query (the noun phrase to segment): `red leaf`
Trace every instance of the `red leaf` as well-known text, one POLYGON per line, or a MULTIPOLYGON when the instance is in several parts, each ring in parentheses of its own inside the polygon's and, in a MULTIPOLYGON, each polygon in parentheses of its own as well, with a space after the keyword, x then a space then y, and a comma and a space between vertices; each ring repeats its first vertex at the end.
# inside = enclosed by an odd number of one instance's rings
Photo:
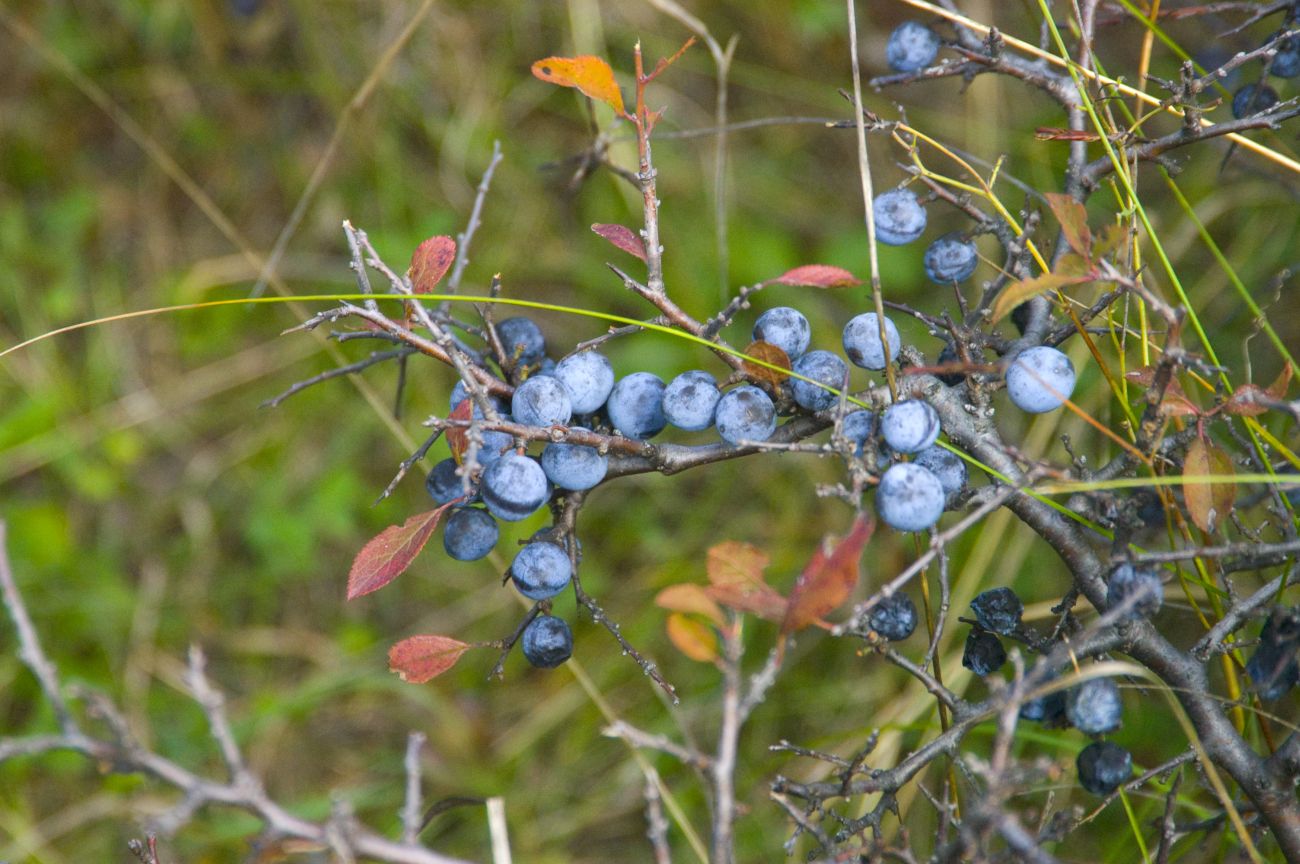
POLYGON ((790 594, 788 608, 781 627, 781 634, 785 635, 804 628, 844 602, 857 584, 859 573, 859 562, 863 549, 873 533, 874 523, 866 514, 859 514, 849 535, 836 545, 829 557, 820 547, 796 582, 790 594))
POLYGON ((771 283, 795 286, 830 288, 837 287, 849 287, 863 284, 847 270, 829 265, 814 264, 797 267, 772 280, 771 283))
POLYGON ((709 548, 707 555, 707 574, 711 585, 705 590, 710 598, 737 611, 751 613, 768 620, 777 621, 785 615, 787 600, 764 581, 763 572, 768 563, 768 557, 752 545, 736 541, 726 541, 709 548))
POLYGON ((1070 247, 1082 257, 1091 261, 1091 233, 1087 223, 1087 212, 1084 206, 1069 195, 1057 193, 1047 193, 1046 197, 1049 205, 1061 226, 1066 240, 1070 247))
POLYGON ((681 613, 672 613, 668 618, 666 627, 668 637, 675 647, 690 659, 700 662, 714 662, 719 656, 717 635, 708 626, 681 613))
POLYGON ((532 74, 540 80, 560 86, 578 88, 585 96, 605 102, 620 114, 625 114, 624 101, 609 64, 600 57, 587 55, 570 58, 550 57, 537 61, 531 65, 532 74))
POLYGON ((707 618, 718 626, 724 626, 725 620, 722 612, 717 604, 707 593, 703 586, 691 583, 686 583, 669 586, 657 594, 655 600, 656 605, 673 612, 697 614, 707 618))
POLYGON ((595 223, 591 226, 591 230, 621 250, 633 255, 645 262, 646 254, 643 241, 634 231, 622 225, 606 223, 595 223))
POLYGON ((437 526, 444 512, 456 502, 452 502, 434 510, 411 517, 399 526, 390 526, 368 542, 356 556, 349 571, 347 599, 352 600, 382 588, 406 570, 422 549, 437 526))
MULTIPOLYGON (((788 371, 791 367, 791 363, 785 351, 778 346, 762 341, 753 341, 743 352, 748 356, 788 371)), ((757 364, 746 358, 742 365, 743 371, 752 379, 777 386, 789 376, 784 372, 757 364)))
POLYGON ((1208 533, 1212 533, 1217 525, 1224 521, 1232 510, 1236 495, 1236 488, 1231 478, 1235 473, 1231 458, 1219 447, 1203 437, 1198 437, 1189 444, 1183 467, 1183 478, 1214 476, 1228 476, 1227 482, 1197 482, 1184 484, 1184 496, 1188 511, 1197 526, 1208 533))
POLYGON ((390 670, 397 673, 403 681, 415 684, 425 683, 454 666, 464 651, 472 646, 449 637, 434 635, 416 635, 400 641, 391 647, 388 654, 390 670))
MULTIPOLYGON (((464 454, 468 448, 469 442, 469 431, 467 427, 461 426, 448 426, 446 430, 446 435, 452 455, 458 464, 462 463, 464 454)), ((468 421, 472 418, 473 404, 473 399, 468 397, 457 404, 448 419, 462 421, 468 421)))
POLYGON ((456 254, 456 242, 451 236, 437 235, 424 241, 415 249, 407 274, 412 283, 414 294, 430 294, 444 276, 454 261, 456 254))

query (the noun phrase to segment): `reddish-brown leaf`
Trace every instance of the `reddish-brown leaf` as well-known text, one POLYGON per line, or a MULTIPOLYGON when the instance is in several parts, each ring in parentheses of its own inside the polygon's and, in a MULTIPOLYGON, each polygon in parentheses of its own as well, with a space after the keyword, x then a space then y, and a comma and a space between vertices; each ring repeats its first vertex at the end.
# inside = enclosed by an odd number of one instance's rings
POLYGON ((1266 392, 1271 398, 1279 400, 1285 397, 1286 392, 1293 375, 1293 368, 1289 360, 1287 361, 1275 381, 1267 388, 1266 392))
POLYGON ((848 597, 857 583, 859 575, 859 562, 862 552, 874 529, 874 522, 864 514, 859 514, 849 535, 837 544, 828 556, 821 547, 817 550, 792 589, 781 629, 782 636, 806 627, 843 603, 848 597))
POLYGON ((1184 484, 1184 496, 1188 511, 1196 525, 1208 533, 1212 533, 1215 529, 1231 512, 1236 496, 1236 487, 1232 480, 1235 470, 1231 459, 1226 452, 1204 437, 1196 437, 1188 448, 1184 463, 1183 478, 1227 477, 1226 481, 1208 482, 1202 479, 1184 484))
POLYGON ((1087 223, 1087 213, 1085 207, 1069 195, 1058 193, 1047 193, 1046 197, 1049 205, 1061 226, 1068 245, 1083 258, 1091 261, 1091 233, 1087 223))
POLYGON ((1009 314, 1015 307, 1026 301, 1049 291, 1055 290, 1067 285, 1074 284, 1084 280, 1074 277, 1049 272, 1033 278, 1026 279, 1007 285, 995 300, 992 310, 992 319, 997 321, 1009 314))
POLYGON ((393 645, 388 654, 390 670, 397 673, 403 681, 415 684, 425 683, 454 666, 464 651, 472 646, 449 637, 434 635, 416 635, 403 640, 393 645))
MULTIPOLYGON (((1160 413, 1165 416, 1200 416, 1202 412, 1200 408, 1188 398, 1177 378, 1171 378, 1166 388, 1160 407, 1160 413)), ((1154 386, 1156 369, 1152 366, 1144 366, 1124 374, 1125 379, 1139 384, 1148 389, 1154 386)))
POLYGON ((794 268, 771 281, 771 283, 795 286, 828 288, 841 287, 850 287, 862 284, 852 273, 842 268, 829 265, 812 264, 794 268))
MULTIPOLYGON (((446 430, 447 441, 453 457, 458 465, 462 463, 464 454, 469 446, 469 429, 464 426, 449 426, 446 430)), ((467 398, 458 403, 447 419, 462 421, 468 421, 472 418, 473 404, 472 398, 467 398)))
POLYGON ((753 379, 776 386, 788 377, 788 372, 791 368, 791 363, 785 351, 777 346, 761 340, 750 343, 744 353, 750 357, 771 365, 780 367, 781 371, 756 363, 749 359, 744 360, 742 366, 744 372, 753 379))
POLYGON ((647 259, 643 240, 633 230, 622 225, 607 223, 594 223, 591 227, 592 231, 619 249, 635 256, 643 261, 647 259))
POLYGON ((656 595, 655 603, 662 608, 675 612, 697 614, 707 618, 718 626, 724 626, 725 620, 722 612, 717 604, 707 593, 703 585, 684 583, 670 586, 662 590, 656 595))
POLYGON ((387 528, 368 542, 354 558, 348 577, 347 599, 352 600, 382 588, 406 570, 422 549, 437 526, 444 512, 456 502, 413 516, 400 525, 387 528))
POLYGON ((414 293, 419 294, 431 293, 444 276, 455 260, 456 252, 456 242, 451 236, 437 235, 424 241, 415 249, 407 275, 411 281, 414 293))
POLYGON ((763 572, 770 559, 753 545, 737 541, 725 541, 710 548, 707 555, 707 575, 711 584, 706 590, 707 594, 718 603, 741 612, 751 613, 768 620, 779 621, 785 616, 786 599, 764 581, 763 572))
POLYGON ((625 113, 624 102, 610 66, 605 60, 596 56, 585 55, 571 58, 559 57, 548 57, 533 63, 531 69, 533 75, 543 81, 565 87, 575 87, 586 96, 606 103, 621 115, 625 113))
POLYGON ((719 656, 717 635, 708 626, 683 614, 674 612, 668 616, 666 627, 668 637, 675 647, 690 659, 700 662, 714 662, 719 656))
POLYGON ((1233 394, 1223 405, 1223 409, 1226 413, 1238 416, 1257 416, 1269 410, 1267 405, 1263 404, 1263 400, 1268 400, 1268 393, 1256 385, 1247 383, 1241 386, 1233 394))

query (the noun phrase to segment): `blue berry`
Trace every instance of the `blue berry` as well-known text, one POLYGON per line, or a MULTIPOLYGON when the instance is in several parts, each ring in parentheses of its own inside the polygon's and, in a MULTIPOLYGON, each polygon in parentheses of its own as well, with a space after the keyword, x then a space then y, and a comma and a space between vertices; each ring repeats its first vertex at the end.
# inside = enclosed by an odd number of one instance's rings
POLYGON ((904 188, 897 188, 876 196, 873 203, 876 237, 882 243, 893 246, 905 245, 919 238, 926 228, 927 214, 914 193, 904 188))
POLYGON ((533 458, 514 452, 507 452, 485 469, 482 481, 481 495, 488 508, 497 518, 507 521, 519 521, 525 519, 543 505, 550 495, 547 478, 540 464, 533 458))
POLYGON ((506 357, 507 365, 513 368, 538 365, 545 358, 545 339, 540 329, 531 319, 521 316, 506 319, 496 323, 495 327, 506 357))
POLYGON ((899 593, 884 598, 872 609, 869 617, 870 627, 883 638, 890 641, 900 641, 909 637, 915 629, 917 622, 917 612, 914 604, 908 595, 899 593))
POLYGON ((895 325, 886 317, 884 321, 885 336, 889 347, 888 361, 886 361, 880 335, 878 319, 874 311, 855 316, 844 326, 842 340, 846 356, 857 366, 873 370, 883 370, 888 363, 897 359, 901 346, 901 339, 895 325))
MULTIPOLYGON (((449 457, 437 463, 426 477, 426 489, 431 498, 438 504, 442 505, 466 496, 463 480, 457 473, 458 465, 455 459, 449 457)), ((471 485, 471 496, 475 495, 471 485)))
POLYGON ((523 546, 517 554, 510 568, 511 578, 518 591, 528 599, 541 600, 551 598, 565 589, 571 580, 572 570, 567 552, 554 542, 536 541, 523 546))
MULTIPOLYGON (((936 365, 943 366, 962 363, 962 358, 953 344, 949 341, 941 351, 937 358, 936 365)), ((949 386, 957 386, 965 380, 965 374, 958 372, 940 372, 936 377, 949 386)))
POLYGON ((648 372, 637 372, 624 377, 615 384, 606 403, 606 408, 611 424, 625 437, 641 440, 648 439, 662 430, 667 423, 662 403, 665 386, 660 377, 648 372))
POLYGON ((940 45, 940 39, 929 27, 914 21, 906 21, 891 32, 886 45, 886 59, 890 68, 899 73, 910 73, 918 71, 930 65, 937 55, 940 45))
POLYGON ((1091 735, 1102 735, 1116 730, 1121 726, 1122 701, 1118 685, 1110 678, 1094 678, 1086 681, 1070 689, 1066 699, 1067 715, 1071 723, 1082 732, 1091 735))
POLYGON ((775 307, 764 312, 757 320, 754 326, 752 335, 754 340, 767 342, 781 349, 792 362, 804 354, 810 342, 811 334, 809 322, 802 313, 791 307, 775 307))
POLYGON ((855 455, 861 456, 863 452, 866 441, 873 437, 876 431, 876 418, 873 412, 866 410, 858 410, 845 415, 842 420, 840 430, 843 437, 849 441, 855 444, 855 455))
POLYGON ((1109 580, 1107 594, 1107 605, 1111 610, 1126 604, 1128 610, 1124 617, 1128 620, 1138 620, 1155 615, 1162 606, 1163 589, 1159 574, 1153 569, 1134 566, 1124 562, 1114 569, 1109 580))
POLYGON ((933 445, 939 436, 941 429, 939 416, 933 407, 923 400, 910 399, 894 403, 886 408, 880 419, 880 429, 882 437, 891 450, 900 453, 916 453, 933 445))
POLYGON ((466 507, 456 509, 448 520, 444 530, 444 548, 448 555, 454 559, 464 561, 478 560, 488 555, 495 546, 499 536, 499 529, 495 519, 487 512, 478 508, 466 507))
POLYGON ((1258 644, 1245 669, 1253 682, 1261 699, 1272 700, 1280 698, 1300 682, 1300 666, 1297 662, 1296 651, 1300 641, 1300 610, 1276 606, 1260 630, 1258 644))
POLYGON ((997 636, 976 626, 969 633, 964 646, 962 665, 980 676, 987 676, 999 670, 1005 662, 1007 657, 1005 650, 997 636))
MULTIPOLYGON (((839 356, 824 350, 815 350, 803 355, 793 363, 793 371, 830 387, 840 390, 846 387, 848 371, 847 365, 839 356)), ((836 393, 808 381, 793 379, 793 397, 796 403, 811 411, 819 411, 827 409, 836 403, 839 397, 836 393)))
POLYGON ((1024 606, 1013 590, 1007 587, 999 587, 981 592, 970 604, 980 626, 989 631, 1003 635, 1009 635, 1015 632, 1020 624, 1024 606))
POLYGON ((925 273, 930 280, 941 285, 965 281, 973 274, 979 262, 977 247, 972 241, 964 239, 960 233, 955 232, 941 236, 930 244, 923 256, 923 262, 925 273))
POLYGON ((946 495, 951 496, 960 491, 966 484, 968 475, 965 461, 953 452, 937 445, 932 445, 916 454, 914 462, 931 471, 939 480, 946 495))
POLYGON ((1076 380, 1075 370, 1071 360, 1062 352, 1049 346, 1037 346, 1021 352, 1010 365, 1006 373, 1006 385, 1011 401, 1023 411, 1036 414, 1048 412, 1060 407, 1073 392, 1076 380))
POLYGON ((611 362, 602 354, 592 349, 562 359, 556 366, 554 374, 568 390, 573 414, 580 415, 596 412, 605 403, 613 387, 615 378, 611 362))
POLYGON ((1282 78, 1293 78, 1300 74, 1300 40, 1295 37, 1291 37, 1279 43, 1277 47, 1277 53, 1269 70, 1269 74, 1282 78))
POLYGON ((735 445, 742 441, 766 441, 776 429, 776 417, 775 407, 767 394, 756 386, 744 385, 723 394, 717 405, 715 420, 720 436, 729 443, 735 445))
POLYGON ((556 486, 564 489, 578 491, 592 488, 603 480, 608 468, 608 458, 593 447, 561 442, 551 442, 546 445, 541 454, 540 461, 547 478, 556 486))
POLYGON ((1267 85, 1257 85, 1253 83, 1248 83, 1239 88, 1233 96, 1231 103, 1231 112, 1234 118, 1240 119, 1244 117, 1267 111, 1278 103, 1279 98, 1275 90, 1267 85))
POLYGON ((663 412, 669 423, 685 431, 701 431, 713 425, 716 408, 722 395, 713 376, 703 370, 691 370, 676 376, 667 386, 663 395, 663 412))
POLYGON ((539 615, 528 624, 522 636, 522 650, 526 660, 536 668, 554 668, 568 660, 572 656, 573 638, 569 625, 562 619, 548 615, 539 615))
POLYGON ((1132 758, 1127 750, 1111 742, 1099 741, 1091 743, 1078 754, 1076 763, 1080 784, 1085 790, 1095 795, 1104 796, 1114 791, 1132 776, 1132 758))
POLYGON ((1066 708, 1066 696, 1064 691, 1058 690, 1047 695, 1026 701, 1021 707, 1018 715, 1023 719, 1037 722, 1045 727, 1052 728, 1062 728, 1070 726, 1066 708))
POLYGON ((529 378, 516 388, 511 405, 511 413, 515 422, 525 425, 545 427, 567 424, 573 415, 568 390, 558 378, 542 375, 536 375, 529 378))
POLYGON ((911 463, 900 463, 891 466, 882 476, 876 494, 876 507, 881 519, 895 530, 913 532, 926 530, 936 524, 944 509, 945 497, 941 483, 928 469, 911 463))

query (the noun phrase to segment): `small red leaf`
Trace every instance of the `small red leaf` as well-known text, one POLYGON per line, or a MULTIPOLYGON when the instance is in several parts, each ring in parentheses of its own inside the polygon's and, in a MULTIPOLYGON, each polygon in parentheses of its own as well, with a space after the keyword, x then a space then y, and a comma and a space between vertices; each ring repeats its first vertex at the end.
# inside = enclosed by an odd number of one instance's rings
POLYGON ((347 599, 352 600, 382 588, 406 570, 422 549, 437 526, 444 512, 456 502, 452 502, 434 510, 411 517, 399 526, 390 526, 368 542, 354 558, 348 577, 347 599))
POLYGON ((610 66, 603 58, 586 55, 571 58, 559 57, 550 57, 534 62, 531 67, 532 74, 540 80, 560 86, 576 88, 586 96, 607 103, 619 114, 625 114, 624 102, 610 66))
POLYGON ((1223 406, 1223 410, 1229 414, 1239 416, 1257 416, 1269 410, 1267 404, 1262 404, 1262 400, 1268 400, 1268 394, 1261 388, 1253 384, 1244 384, 1235 391, 1231 397, 1223 406))
MULTIPOLYGON (((1202 410, 1189 399, 1177 379, 1171 377, 1165 389, 1163 398, 1159 408, 1161 415, 1172 417, 1201 416, 1202 410)), ((1125 379, 1141 385, 1149 390, 1155 384, 1156 368, 1152 366, 1144 366, 1124 374, 1125 379)))
POLYGON ((668 637, 675 647, 690 659, 700 662, 714 662, 719 656, 717 635, 708 626, 681 613, 671 613, 668 618, 666 628, 668 637))
MULTIPOLYGON (((791 367, 790 359, 784 350, 777 346, 763 341, 754 341, 743 352, 748 356, 788 371, 791 367)), ((778 385, 790 376, 784 372, 745 359, 742 365, 743 371, 752 379, 774 385, 778 385)))
POLYGON ((847 270, 829 265, 814 264, 797 267, 772 280, 771 283, 795 286, 830 288, 837 287, 849 287, 862 284, 860 280, 847 270))
POLYGON ((416 684, 425 683, 453 667, 463 652, 472 646, 449 637, 434 635, 416 635, 403 640, 393 645, 388 654, 390 670, 397 673, 404 682, 416 684))
POLYGON ((751 544, 735 541, 726 541, 709 548, 707 555, 707 574, 711 585, 705 590, 710 598, 737 611, 751 613, 768 620, 777 621, 785 617, 786 599, 764 581, 763 572, 768 563, 767 556, 751 544))
POLYGON ((451 236, 439 235, 425 240, 416 248, 407 274, 412 283, 414 293, 419 294, 431 293, 444 276, 454 261, 456 254, 456 242, 451 236))
POLYGON ((1236 473, 1229 455, 1205 437, 1198 437, 1189 444, 1183 467, 1184 478, 1227 477, 1226 482, 1189 482, 1184 485, 1184 496, 1188 511, 1196 525, 1204 531, 1211 533, 1225 520, 1232 510, 1236 495, 1236 488, 1231 478, 1236 473))
MULTIPOLYGON (((457 463, 461 464, 469 443, 469 429, 464 426, 448 426, 445 432, 451 452, 457 463)), ((448 419, 460 421, 468 421, 472 418, 473 402, 472 398, 466 398, 457 404, 448 419)))
POLYGON ((634 231, 622 225, 607 223, 595 223, 591 226, 591 230, 621 250, 633 255, 642 260, 646 261, 646 254, 643 241, 634 231))
POLYGON ((806 627, 837 607, 846 600, 856 585, 859 577, 859 562, 864 548, 874 531, 874 522, 864 514, 860 514, 855 521, 850 534, 837 544, 829 556, 819 547, 792 589, 786 614, 780 628, 783 636, 806 627))
POLYGON ((1046 193, 1048 204, 1061 225, 1066 241, 1073 250, 1085 259, 1091 260, 1091 233, 1087 223, 1087 212, 1084 206, 1071 196, 1058 193, 1046 193))
POLYGON ((715 601, 707 594, 703 586, 691 583, 684 583, 667 587, 657 594, 655 600, 656 605, 673 612, 697 614, 707 618, 718 626, 723 626, 725 622, 722 612, 715 601))

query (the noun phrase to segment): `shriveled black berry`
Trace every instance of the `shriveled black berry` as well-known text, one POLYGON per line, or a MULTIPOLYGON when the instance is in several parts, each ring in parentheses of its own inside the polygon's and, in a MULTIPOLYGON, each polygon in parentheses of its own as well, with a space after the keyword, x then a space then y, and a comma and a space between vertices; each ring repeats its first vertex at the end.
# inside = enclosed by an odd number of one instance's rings
POLYGON ((1004 648, 996 635, 979 627, 974 627, 967 638, 962 659, 962 665, 978 675, 985 676, 997 671, 1005 663, 1007 656, 1004 648))
POLYGON ((1004 635, 1011 635, 1019 627, 1024 608, 1023 604, 1013 590, 1007 587, 999 587, 982 592, 971 602, 971 607, 981 627, 992 632, 1004 635))

